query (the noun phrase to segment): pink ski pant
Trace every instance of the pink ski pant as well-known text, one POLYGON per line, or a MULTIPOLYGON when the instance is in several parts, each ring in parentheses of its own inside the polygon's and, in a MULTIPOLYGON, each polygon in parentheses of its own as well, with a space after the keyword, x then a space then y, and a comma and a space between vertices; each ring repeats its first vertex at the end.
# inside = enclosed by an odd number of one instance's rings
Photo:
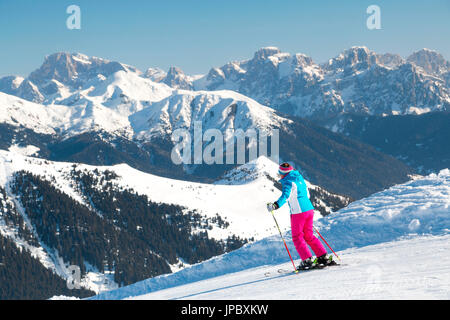
POLYGON ((314 210, 310 210, 305 212, 297 214, 291 214, 290 218, 291 220, 291 225, 292 239, 297 251, 303 261, 313 256, 312 255, 307 245, 309 245, 317 257, 326 254, 326 250, 320 241, 314 236, 313 231, 313 224, 314 210))

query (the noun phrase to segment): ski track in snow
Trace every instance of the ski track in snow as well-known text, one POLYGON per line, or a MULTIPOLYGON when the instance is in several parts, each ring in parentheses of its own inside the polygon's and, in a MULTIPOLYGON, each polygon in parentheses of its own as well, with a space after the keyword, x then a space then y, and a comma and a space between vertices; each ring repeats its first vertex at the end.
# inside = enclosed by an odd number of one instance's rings
POLYGON ((355 249, 349 249, 338 253, 345 265, 296 274, 285 274, 277 275, 277 269, 281 268, 289 270, 293 268, 290 262, 273 266, 264 266, 222 276, 134 297, 133 299, 187 299, 191 300, 204 299, 249 299, 253 300, 264 299, 421 299, 450 299, 450 256, 445 254, 450 248, 450 235, 442 236, 421 236, 355 249), (271 277, 263 276, 266 271, 271 271, 275 275, 271 277))

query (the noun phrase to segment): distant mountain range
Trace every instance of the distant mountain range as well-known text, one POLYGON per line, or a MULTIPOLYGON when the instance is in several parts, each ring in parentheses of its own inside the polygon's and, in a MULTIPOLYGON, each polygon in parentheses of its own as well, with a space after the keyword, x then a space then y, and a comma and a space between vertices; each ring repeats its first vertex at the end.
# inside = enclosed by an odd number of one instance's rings
POLYGON ((214 68, 205 76, 188 76, 175 66, 166 72, 153 67, 143 72, 129 65, 80 54, 58 53, 46 57, 43 65, 26 78, 11 76, 0 79, 1 130, 3 134, 0 144, 6 150, 17 145, 24 147, 31 145, 39 149, 35 154, 52 160, 81 162, 98 165, 109 165, 125 162, 141 170, 179 179, 208 182, 215 180, 234 166, 177 166, 170 162, 170 152, 173 145, 169 135, 177 128, 192 130, 194 121, 202 121, 203 129, 216 128, 220 130, 235 129, 281 130, 280 153, 282 160, 291 161, 313 182, 336 192, 359 198, 406 180, 413 171, 399 160, 378 153, 355 135, 340 136, 347 123, 343 121, 345 115, 374 115, 419 113, 436 110, 445 112, 448 108, 448 87, 445 81, 448 71, 448 63, 436 52, 425 49, 415 53, 406 60, 395 54, 377 54, 364 47, 353 47, 320 66, 303 54, 290 55, 272 47, 259 49, 251 60, 229 63, 220 68, 214 68), (335 131, 330 134, 305 118, 335 131), (345 182, 338 178, 345 172, 345 182))
POLYGON ((266 107, 247 97, 231 91, 177 91, 158 102, 149 102, 148 107, 130 115, 113 110, 101 104, 97 105, 86 104, 70 106, 52 104, 46 106, 26 101, 13 96, 0 93, 0 104, 3 108, 0 132, 4 132, 0 141, 0 145, 6 150, 14 149, 33 150, 33 155, 52 160, 80 162, 96 165, 111 165, 125 162, 140 170, 173 178, 196 181, 212 182, 237 165, 211 165, 207 164, 177 165, 172 162, 171 151, 174 144, 171 140, 171 133, 176 129, 185 128, 193 137, 194 121, 201 121, 204 130, 214 128, 223 131, 230 130, 255 128, 262 131, 279 130, 279 151, 283 161, 291 161, 312 182, 334 192, 357 198, 365 196, 394 184, 404 182, 413 171, 400 161, 375 150, 369 146, 318 126, 306 120, 279 114, 273 109, 266 107))
POLYGON ((365 47, 353 47, 322 64, 317 64, 309 57, 303 54, 294 54, 284 53, 274 47, 267 47, 257 51, 252 59, 230 62, 219 68, 212 68, 207 75, 195 79, 184 75, 181 70, 171 68, 167 74, 153 80, 165 83, 175 88, 202 90, 233 90, 241 93, 275 109, 292 115, 311 118, 323 121, 341 114, 387 115, 394 114, 418 114, 431 111, 448 111, 450 106, 450 89, 449 85, 450 63, 444 59, 442 55, 429 49, 423 49, 412 54, 406 60, 395 54, 378 54, 365 47))
POLYGON ((0 79, 0 91, 34 102, 46 104, 80 105, 87 103, 104 105, 122 111, 135 112, 146 106, 146 102, 158 101, 171 94, 171 89, 200 90, 230 90, 238 92, 276 110, 297 116, 322 119, 344 113, 372 115, 407 114, 418 114, 431 111, 448 111, 450 104, 450 63, 436 51, 425 49, 415 52, 405 59, 395 54, 378 54, 365 47, 353 47, 330 59, 326 63, 318 64, 306 55, 284 53, 274 47, 266 47, 257 51, 252 59, 230 62, 219 68, 212 68, 206 75, 190 76, 177 67, 172 67, 166 72, 157 68, 150 68, 144 72, 125 64, 80 54, 58 53, 47 56, 42 66, 27 77, 9 76, 0 79))

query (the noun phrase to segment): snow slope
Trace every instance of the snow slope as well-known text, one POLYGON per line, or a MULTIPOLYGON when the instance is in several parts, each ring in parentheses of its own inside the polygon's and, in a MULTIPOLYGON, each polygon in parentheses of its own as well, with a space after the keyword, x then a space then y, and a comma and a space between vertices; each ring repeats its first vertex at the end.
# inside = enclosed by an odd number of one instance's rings
MULTIPOLYGON (((148 195, 149 200, 159 203, 163 203, 180 205, 192 210, 196 210, 201 214, 210 217, 215 217, 217 213, 230 224, 227 229, 215 228, 209 231, 210 235, 217 239, 227 238, 231 234, 249 238, 261 239, 271 234, 272 218, 266 214, 265 202, 272 200, 276 200, 280 193, 273 185, 272 181, 262 176, 247 184, 235 185, 223 185, 205 184, 171 179, 141 172, 125 164, 121 164, 113 166, 91 166, 77 163, 78 170, 88 169, 90 171, 97 169, 101 172, 108 170, 115 172, 119 176, 114 182, 119 186, 133 189, 140 194, 148 195), (229 201, 233 198, 237 201, 229 201)), ((55 187, 79 202, 87 205, 79 194, 72 187, 70 172, 74 163, 56 162, 24 156, 18 153, 9 152, 0 150, 0 185, 5 186, 15 172, 22 170, 32 172, 54 182, 55 187)), ((289 226, 288 207, 281 209, 280 227, 285 231, 289 226)), ((278 166, 265 157, 257 161, 267 162, 273 166, 278 166)))
MULTIPOLYGON (((450 170, 446 169, 438 174, 434 174, 396 186, 351 204, 337 213, 320 219, 316 224, 322 234, 336 250, 347 250, 339 253, 347 266, 304 275, 310 279, 310 290, 301 291, 305 298, 350 298, 348 291, 362 288, 361 284, 372 280, 383 289, 378 293, 358 294, 352 298, 399 298, 402 294, 411 297, 448 297, 450 261, 444 254, 449 247, 450 215, 450 170), (329 289, 317 292, 318 296, 311 295, 313 288, 317 287, 317 280, 323 282, 329 289), (412 274, 417 282, 421 279, 431 279, 432 289, 427 290, 428 282, 415 284, 410 281, 412 274), (326 280, 338 277, 343 283, 335 283, 334 290, 330 290, 331 282, 326 280), (390 286, 390 279, 402 282, 402 286, 390 286), (410 240, 395 241, 403 237, 410 237, 410 240), (441 262, 437 265, 430 262, 437 259, 441 262), (348 290, 341 290, 344 283, 348 290), (335 296, 326 296, 326 292, 329 292, 335 296), (385 294, 392 289, 393 294, 385 294), (411 285, 414 291, 409 291, 411 285), (430 237, 423 235, 436 235, 430 237)), ((273 292, 283 292, 279 286, 280 279, 273 281, 276 285, 259 291, 259 295, 250 296, 256 286, 267 280, 260 276, 268 269, 276 271, 281 263, 283 268, 289 268, 290 264, 282 243, 274 228, 272 228, 274 235, 243 247, 235 251, 192 266, 174 274, 148 279, 120 289, 98 295, 93 299, 121 299, 149 294, 141 298, 194 298, 194 293, 205 291, 199 298, 266 298, 300 298, 294 283, 290 283, 284 295, 273 295, 273 292), (170 288, 175 288, 171 291, 158 291, 170 288), (242 284, 243 278, 248 286, 242 284), (183 284, 190 287, 180 288, 183 284), (233 288, 238 289, 238 294, 233 288)), ((288 232, 284 234, 294 258, 298 259, 288 232)))
POLYGON ((162 83, 157 83, 139 76, 137 73, 120 70, 106 78, 100 75, 98 77, 86 82, 82 88, 73 92, 73 94, 64 99, 53 101, 56 103, 66 105, 87 105, 104 106, 124 116, 127 116, 141 110, 151 102, 155 102, 167 97, 172 93, 173 89, 162 83))
POLYGON ((249 300, 282 299, 314 299, 318 300, 333 299, 450 299, 450 256, 445 254, 450 248, 450 235, 443 236, 425 236, 380 244, 357 249, 349 249, 339 253, 346 265, 308 273, 284 275, 277 272, 279 268, 289 270, 293 266, 289 263, 273 266, 263 266, 235 273, 134 297, 131 299, 221 299, 225 300, 240 299, 249 300), (434 262, 438 257, 439 263, 434 262), (267 271, 271 273, 266 276, 267 271))
POLYGON ((131 135, 132 131, 127 117, 102 105, 88 104, 74 106, 54 105, 43 105, 35 103, 10 95, 0 92, 0 123, 6 123, 15 126, 28 128, 38 133, 49 134, 57 134, 61 133, 67 136, 71 136, 85 132, 100 130, 126 135, 131 135))
MULTIPOLYGON (((217 213, 230 224, 227 229, 215 228, 207 232, 214 238, 223 239, 233 234, 248 238, 262 239, 271 233, 272 225, 272 218, 268 216, 265 205, 268 201, 277 199, 281 193, 273 186, 273 182, 263 176, 245 185, 223 185, 205 184, 171 179, 143 173, 124 164, 111 167, 109 167, 121 177, 117 182, 121 185, 130 187, 139 193, 147 195, 150 201, 181 205, 190 209, 197 209, 200 213, 213 218, 217 213)), ((280 227, 284 230, 289 229, 289 222, 288 207, 281 209, 280 227)), ((267 158, 259 161, 271 161, 267 158)), ((272 166, 278 166, 272 162, 272 166)))

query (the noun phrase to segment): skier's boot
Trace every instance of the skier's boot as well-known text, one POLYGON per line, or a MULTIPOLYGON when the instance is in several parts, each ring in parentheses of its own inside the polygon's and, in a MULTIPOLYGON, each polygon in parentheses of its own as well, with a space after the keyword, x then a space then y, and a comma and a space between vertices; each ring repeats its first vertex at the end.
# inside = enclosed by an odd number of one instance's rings
POLYGON ((333 256, 331 255, 327 256, 327 254, 325 254, 321 256, 316 258, 315 260, 315 264, 319 267, 324 267, 328 266, 337 265, 337 263, 333 260, 333 256))
POLYGON ((309 258, 304 260, 300 262, 299 267, 298 265, 297 270, 301 271, 302 270, 307 270, 311 269, 315 267, 314 262, 311 257, 309 258))

